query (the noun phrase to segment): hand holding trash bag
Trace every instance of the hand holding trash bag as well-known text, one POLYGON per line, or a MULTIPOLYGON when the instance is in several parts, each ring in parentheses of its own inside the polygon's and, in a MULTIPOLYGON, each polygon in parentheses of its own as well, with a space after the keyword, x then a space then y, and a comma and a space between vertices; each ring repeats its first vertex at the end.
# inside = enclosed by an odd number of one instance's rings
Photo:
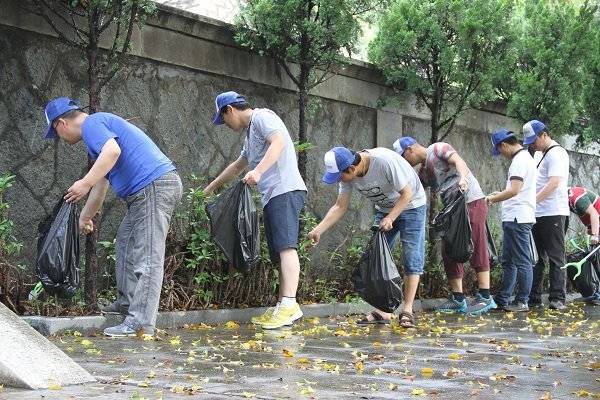
POLYGON ((384 232, 378 229, 373 235, 360 261, 353 274, 353 279, 356 290, 363 300, 379 310, 390 313, 395 311, 399 307, 403 300, 402 279, 395 264, 385 236, 384 232))
POLYGON ((433 228, 442 238, 446 247, 446 252, 450 258, 460 263, 468 261, 471 257, 474 248, 472 240, 472 235, 470 222, 466 204, 466 197, 463 192, 457 191, 455 195, 449 198, 445 207, 436 216, 433 221, 433 228))
POLYGON ((206 210, 210 220, 211 230, 211 237, 222 250, 232 266, 241 272, 247 272, 260 260, 260 236, 258 212, 252 198, 249 186, 242 181, 239 181, 206 205, 206 210))

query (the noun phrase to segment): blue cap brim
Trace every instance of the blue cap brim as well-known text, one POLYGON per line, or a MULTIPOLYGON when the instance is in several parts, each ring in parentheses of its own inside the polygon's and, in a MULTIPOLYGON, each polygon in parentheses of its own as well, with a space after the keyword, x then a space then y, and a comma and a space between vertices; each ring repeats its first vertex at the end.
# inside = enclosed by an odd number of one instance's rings
POLYGON ((532 135, 534 136, 531 136, 524 138, 523 143, 523 145, 532 145, 530 144, 534 143, 538 136, 536 135, 532 135))
POLYGON ((57 137, 57 135, 56 131, 53 126, 52 122, 51 122, 48 127, 45 134, 45 138, 48 139, 53 139, 57 137))
POLYGON ((326 172, 323 176, 322 181, 327 184, 333 184, 338 183, 341 179, 341 174, 340 172, 336 173, 332 173, 326 172))
POLYGON ((217 125, 221 125, 224 124, 223 116, 221 112, 217 112, 213 118, 213 124, 217 125))
POLYGON ((495 156, 495 157, 500 155, 501 154, 497 147, 498 146, 494 146, 492 149, 492 155, 495 156))

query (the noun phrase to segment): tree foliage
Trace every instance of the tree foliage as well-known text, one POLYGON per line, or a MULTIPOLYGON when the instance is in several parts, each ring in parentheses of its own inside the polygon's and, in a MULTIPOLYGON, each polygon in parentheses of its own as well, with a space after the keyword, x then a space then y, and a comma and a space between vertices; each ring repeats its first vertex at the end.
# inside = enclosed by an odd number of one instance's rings
POLYGON ((506 61, 501 78, 498 82, 498 96, 506 101, 508 114, 523 121, 538 119, 547 123, 554 134, 568 133, 575 121, 582 116, 582 95, 591 81, 589 76, 598 57, 598 48, 595 42, 594 15, 598 8, 587 1, 578 6, 572 0, 529 0, 520 3, 513 17, 512 25, 517 39, 515 45, 506 61))
POLYGON ((398 90, 414 94, 420 103, 425 105, 431 112, 431 142, 441 140, 451 133, 458 116, 468 108, 492 98, 494 77, 511 43, 509 20, 512 7, 511 1, 497 0, 426 0, 422 1, 396 0, 380 21, 378 34, 370 46, 369 58, 381 68, 388 82, 398 90))
MULTIPOLYGON (((238 43, 263 55, 273 58, 289 77, 298 89, 299 113, 299 145, 307 143, 306 132, 306 110, 309 91, 335 73, 340 64, 346 61, 340 50, 344 48, 353 51, 361 33, 360 18, 383 2, 372 0, 247 0, 242 5, 236 20, 236 39, 238 43)), ((305 177, 306 152, 299 152, 299 165, 301 173, 305 177)))

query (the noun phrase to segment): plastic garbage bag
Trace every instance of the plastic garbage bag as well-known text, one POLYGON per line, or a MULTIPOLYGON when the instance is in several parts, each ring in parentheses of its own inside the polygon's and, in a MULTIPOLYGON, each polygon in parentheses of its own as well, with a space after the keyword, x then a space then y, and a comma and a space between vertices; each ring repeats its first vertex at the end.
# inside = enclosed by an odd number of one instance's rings
POLYGON ((402 279, 395 264, 384 233, 378 229, 371 239, 353 274, 353 279, 356 291, 358 292, 362 299, 374 307, 385 312, 393 312, 399 307, 403 300, 402 283, 402 279))
POLYGON ((242 181, 238 181, 206 206, 206 210, 210 220, 212 238, 222 250, 232 266, 239 271, 247 272, 260 260, 260 236, 258 212, 251 195, 249 186, 242 181))
POLYGON ((569 279, 575 288, 584 298, 589 297, 596 293, 600 288, 600 251, 596 251, 584 262, 580 264, 580 262, 589 255, 592 251, 578 251, 567 256, 567 262, 572 264, 565 265, 569 279), (576 267, 576 263, 580 268, 576 267))
POLYGON ((45 291, 49 294, 65 298, 69 298, 74 295, 79 286, 80 245, 79 240, 79 207, 75 204, 65 202, 61 199, 49 217, 38 225, 38 250, 36 270, 45 291))
POLYGON ((470 222, 466 204, 465 195, 462 191, 457 191, 453 199, 450 199, 445 207, 435 217, 432 224, 434 229, 444 242, 446 254, 452 259, 461 263, 468 261, 473 253, 473 246, 470 222))
POLYGON ((488 251, 490 263, 490 267, 493 267, 499 265, 499 260, 497 248, 492 234, 488 224, 486 220, 486 235, 487 239, 488 251))

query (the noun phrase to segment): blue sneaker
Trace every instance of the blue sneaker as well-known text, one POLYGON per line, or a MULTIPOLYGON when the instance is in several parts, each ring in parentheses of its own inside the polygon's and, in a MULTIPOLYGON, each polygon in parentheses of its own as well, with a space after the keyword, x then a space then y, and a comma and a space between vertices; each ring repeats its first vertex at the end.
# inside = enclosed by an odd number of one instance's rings
POLYGON ((483 297, 478 293, 470 304, 465 311, 466 314, 473 315, 479 315, 487 313, 496 308, 497 306, 492 296, 487 299, 483 297))
POLYGON ((137 332, 135 327, 124 321, 124 322, 116 326, 106 328, 104 331, 104 335, 112 337, 131 337, 136 336, 137 332))
POLYGON ((463 299, 462 302, 455 300, 453 294, 451 293, 448 298, 448 301, 435 308, 435 312, 436 311, 447 313, 453 313, 464 314, 466 311, 468 306, 467 305, 466 299, 463 299))

